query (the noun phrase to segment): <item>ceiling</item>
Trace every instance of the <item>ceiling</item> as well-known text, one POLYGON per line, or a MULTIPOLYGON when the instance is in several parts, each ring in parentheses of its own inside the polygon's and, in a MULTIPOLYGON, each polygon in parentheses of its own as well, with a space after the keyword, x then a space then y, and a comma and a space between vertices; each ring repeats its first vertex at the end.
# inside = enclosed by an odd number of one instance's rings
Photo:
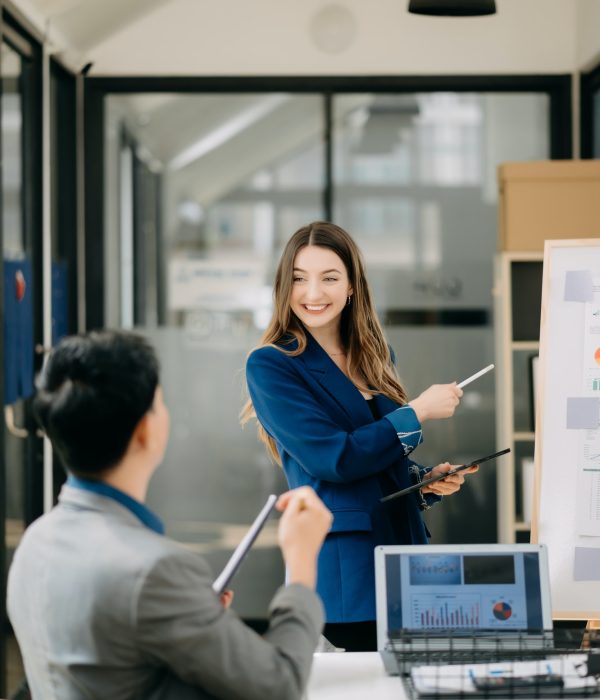
POLYGON ((49 28, 50 36, 54 32, 68 43, 68 47, 84 55, 90 52, 94 47, 107 40, 113 35, 124 31, 160 6, 168 5, 173 0, 100 0, 29 0, 36 12, 42 17, 49 28))
POLYGON ((573 72, 579 56, 589 58, 598 52, 600 40, 592 29, 600 19, 600 2, 586 0, 497 0, 498 13, 487 17, 465 18, 434 18, 409 14, 406 0, 303 0, 104 0, 10 0, 48 39, 65 64, 77 71, 88 62, 93 62, 91 75, 353 75, 500 74, 573 72))

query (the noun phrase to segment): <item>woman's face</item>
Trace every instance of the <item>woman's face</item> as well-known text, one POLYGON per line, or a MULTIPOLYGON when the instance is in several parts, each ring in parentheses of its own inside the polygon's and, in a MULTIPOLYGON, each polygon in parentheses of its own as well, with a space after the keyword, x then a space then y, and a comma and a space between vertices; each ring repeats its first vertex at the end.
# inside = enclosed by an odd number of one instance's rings
POLYGON ((308 329, 322 329, 339 326, 341 314, 352 291, 346 268, 340 257, 330 249, 309 244, 298 252, 294 261, 292 293, 290 302, 292 310, 308 329))

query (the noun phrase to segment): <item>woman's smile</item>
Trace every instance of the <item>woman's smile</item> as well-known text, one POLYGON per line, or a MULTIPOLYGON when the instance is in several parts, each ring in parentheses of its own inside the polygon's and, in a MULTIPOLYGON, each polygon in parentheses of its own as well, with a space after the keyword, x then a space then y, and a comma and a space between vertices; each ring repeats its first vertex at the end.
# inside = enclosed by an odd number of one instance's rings
POLYGON ((330 306, 329 304, 311 305, 313 304, 302 304, 302 307, 307 311, 312 314, 318 314, 322 312, 330 306))

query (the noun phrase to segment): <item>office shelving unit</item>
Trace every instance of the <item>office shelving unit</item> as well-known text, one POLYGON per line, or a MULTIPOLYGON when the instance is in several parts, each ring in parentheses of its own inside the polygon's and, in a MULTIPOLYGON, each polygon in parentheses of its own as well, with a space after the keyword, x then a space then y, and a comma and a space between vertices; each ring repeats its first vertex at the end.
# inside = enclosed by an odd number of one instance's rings
POLYGON ((497 462, 497 493, 498 541, 507 543, 529 540, 530 524, 524 521, 521 493, 522 460, 534 454, 534 423, 530 363, 531 357, 538 354, 544 241, 553 239, 584 238, 597 238, 599 228, 600 164, 598 160, 549 161, 503 163, 498 167, 499 201, 498 252, 495 273, 496 408, 497 448, 511 447, 512 453, 497 462))
POLYGON ((531 358, 538 354, 543 252, 502 252, 497 254, 495 262, 495 283, 494 290, 496 358, 496 427, 498 449, 511 447, 511 453, 497 463, 497 487, 498 541, 508 543, 519 541, 529 541, 530 523, 523 520, 522 491, 522 459, 534 456, 534 426, 531 358))

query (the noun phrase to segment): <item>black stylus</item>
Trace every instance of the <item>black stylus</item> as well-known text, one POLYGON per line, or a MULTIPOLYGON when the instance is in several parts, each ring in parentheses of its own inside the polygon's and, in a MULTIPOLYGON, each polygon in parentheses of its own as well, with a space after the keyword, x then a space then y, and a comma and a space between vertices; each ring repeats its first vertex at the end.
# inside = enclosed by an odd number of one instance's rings
POLYGON ((500 451, 473 461, 467 464, 461 465, 445 473, 429 478, 402 490, 393 493, 380 499, 380 502, 386 502, 411 493, 420 489, 427 485, 443 479, 449 476, 473 466, 478 465, 486 461, 494 459, 511 451, 509 447, 500 451))

